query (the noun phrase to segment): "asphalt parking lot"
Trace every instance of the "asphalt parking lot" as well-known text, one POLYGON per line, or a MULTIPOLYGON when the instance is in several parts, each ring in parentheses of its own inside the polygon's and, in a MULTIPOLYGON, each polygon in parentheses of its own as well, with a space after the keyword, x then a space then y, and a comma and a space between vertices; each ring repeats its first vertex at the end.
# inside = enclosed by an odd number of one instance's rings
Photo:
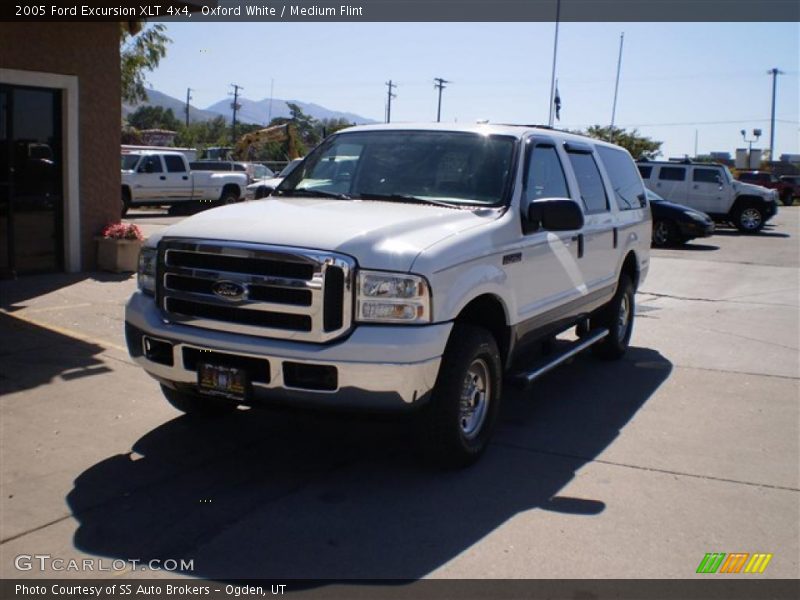
MULTIPOLYGON (((33 277, 0 283, 0 487, 0 577, 85 576, 83 572, 19 571, 13 565, 18 554, 45 554, 66 559, 192 559, 194 569, 180 574, 206 578, 690 578, 707 552, 766 552, 774 555, 762 577, 800 577, 800 303, 800 207, 784 208, 763 234, 744 237, 730 228, 680 249, 653 251, 651 273, 640 291, 632 347, 623 362, 603 363, 587 354, 540 380, 527 392, 507 390, 498 434, 481 463, 458 473, 428 469, 413 452, 409 427, 392 420, 276 410, 242 411, 218 421, 198 423, 180 415, 163 400, 156 384, 126 357, 122 306, 136 285, 132 277, 95 273, 33 277)), ((129 217, 150 233, 176 219, 155 211, 133 211, 129 217)), ((133 571, 90 574, 168 577, 170 572, 133 571)))

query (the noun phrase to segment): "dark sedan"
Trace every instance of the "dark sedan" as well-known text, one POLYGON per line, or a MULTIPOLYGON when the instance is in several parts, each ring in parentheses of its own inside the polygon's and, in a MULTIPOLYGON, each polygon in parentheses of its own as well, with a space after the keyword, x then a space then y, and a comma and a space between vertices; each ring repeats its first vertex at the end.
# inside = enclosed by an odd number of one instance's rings
POLYGON ((691 239, 711 236, 714 231, 714 224, 711 218, 704 213, 682 205, 670 202, 648 189, 646 193, 651 207, 653 230, 652 237, 652 245, 656 247, 675 246, 683 244, 691 239))

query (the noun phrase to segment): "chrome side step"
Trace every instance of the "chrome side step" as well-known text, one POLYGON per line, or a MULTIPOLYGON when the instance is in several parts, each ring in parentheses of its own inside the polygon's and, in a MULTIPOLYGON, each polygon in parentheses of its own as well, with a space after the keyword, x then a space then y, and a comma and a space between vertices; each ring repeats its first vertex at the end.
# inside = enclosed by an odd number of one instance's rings
POLYGON ((601 328, 589 332, 586 336, 580 339, 575 342, 563 352, 553 357, 548 357, 547 361, 541 364, 530 371, 517 373, 512 376, 512 380, 522 387, 526 387, 533 383, 536 379, 562 364, 579 353, 603 339, 609 335, 609 330, 605 328, 601 328))

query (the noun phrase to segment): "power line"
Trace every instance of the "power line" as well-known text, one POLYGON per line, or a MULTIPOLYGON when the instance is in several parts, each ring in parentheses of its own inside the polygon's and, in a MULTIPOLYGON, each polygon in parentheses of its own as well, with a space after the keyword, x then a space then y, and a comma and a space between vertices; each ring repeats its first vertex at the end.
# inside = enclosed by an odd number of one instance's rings
POLYGON ((187 88, 185 108, 185 124, 188 129, 190 118, 190 102, 192 98, 191 94, 192 88, 187 88))
POLYGON ((437 122, 440 122, 441 112, 441 107, 442 91, 446 86, 444 85, 452 82, 445 80, 441 78, 434 78, 435 83, 433 87, 438 88, 438 99, 437 118, 437 122))
POLYGON ((398 86, 391 81, 393 80, 389 80, 385 85, 388 87, 387 96, 387 107, 386 122, 389 123, 391 122, 391 107, 392 99, 398 97, 391 91, 398 86))

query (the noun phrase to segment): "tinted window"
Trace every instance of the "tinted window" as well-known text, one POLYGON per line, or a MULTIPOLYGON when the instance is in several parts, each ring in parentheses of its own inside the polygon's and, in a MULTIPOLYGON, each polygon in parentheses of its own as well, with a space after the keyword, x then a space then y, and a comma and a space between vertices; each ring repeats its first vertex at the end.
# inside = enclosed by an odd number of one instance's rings
POLYGON ((626 152, 608 147, 598 146, 597 151, 609 177, 615 196, 616 202, 620 210, 627 210, 641 207, 645 205, 644 190, 640 175, 637 171, 631 158, 626 152))
POLYGON ((164 155, 164 161, 168 172, 185 172, 185 164, 183 158, 179 156, 169 155, 164 155))
POLYGON ((608 204, 604 186, 598 168, 592 155, 587 153, 583 153, 569 152, 569 157, 578 182, 581 197, 587 212, 592 213, 600 212, 608 210, 608 204))
POLYGON ((216 171, 228 171, 232 170, 230 163, 221 162, 217 161, 198 161, 190 163, 190 168, 193 170, 216 171))
POLYGON ((139 168, 140 172, 153 173, 160 173, 163 171, 162 167, 161 162, 158 156, 154 155, 150 155, 145 157, 143 161, 140 164, 139 168))
POLYGON ((643 179, 647 179, 650 177, 652 170, 652 166, 649 166, 637 165, 641 176, 643 179))
POLYGON ((539 145, 535 147, 530 155, 530 160, 527 173, 525 199, 527 203, 543 198, 566 198, 570 197, 563 169, 555 147, 539 145))
POLYGON ((660 180, 679 181, 684 181, 685 177, 685 173, 686 169, 682 167, 663 167, 660 169, 659 178, 660 180))
POLYGON ((696 182, 717 183, 722 181, 722 177, 718 170, 714 169, 695 168, 693 174, 693 181, 696 182))

